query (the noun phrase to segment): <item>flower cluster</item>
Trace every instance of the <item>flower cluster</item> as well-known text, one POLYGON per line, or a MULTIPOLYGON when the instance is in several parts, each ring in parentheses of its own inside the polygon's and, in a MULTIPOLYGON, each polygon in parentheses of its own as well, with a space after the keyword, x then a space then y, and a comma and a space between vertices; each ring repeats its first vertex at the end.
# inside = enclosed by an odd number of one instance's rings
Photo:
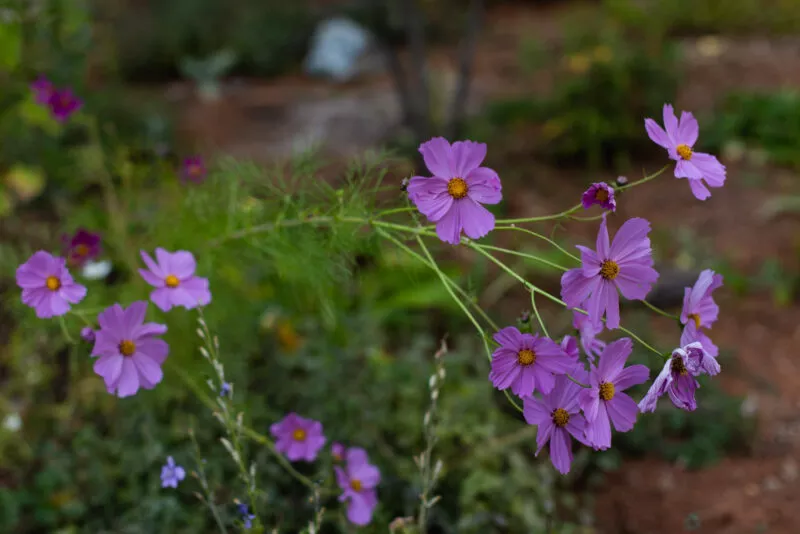
MULTIPOLYGON (((377 486, 380 481, 380 472, 377 467, 369 463, 368 455, 364 449, 356 447, 347 448, 340 443, 336 442, 331 445, 331 456, 334 462, 341 465, 334 466, 337 484, 342 491, 338 501, 348 503, 347 512, 348 520, 357 525, 367 525, 371 520, 374 509, 377 505, 377 486)), ((285 455, 291 461, 303 461, 310 462, 315 460, 326 441, 321 422, 302 417, 295 413, 289 413, 279 422, 272 425, 270 431, 276 441, 276 449, 285 455)))
POLYGON ((56 120, 62 123, 66 122, 71 116, 81 108, 82 103, 70 88, 56 88, 45 76, 41 76, 29 86, 33 93, 35 101, 39 104, 47 107, 56 120))
MULTIPOLYGON (((693 288, 686 288, 680 323, 684 325, 679 347, 672 352, 646 396, 638 404, 624 391, 649 379, 649 369, 642 365, 625 366, 634 346, 630 338, 621 338, 607 344, 596 337, 606 329, 612 331, 621 327, 620 294, 627 300, 644 300, 660 276, 654 267, 648 220, 634 217, 623 222, 611 240, 608 229, 608 215, 617 211, 618 193, 631 185, 621 176, 616 182, 616 188, 602 182, 592 184, 582 196, 579 206, 588 209, 598 204, 603 210, 594 249, 579 245, 581 266, 566 271, 561 278, 561 297, 566 308, 574 310, 572 319, 587 361, 581 363, 578 340, 568 335, 559 342, 537 333, 524 333, 512 326, 496 331, 489 378, 495 388, 512 392, 523 399, 523 414, 529 424, 538 425, 537 454, 549 441, 552 464, 562 473, 568 473, 572 462, 571 438, 598 451, 611 447, 611 425, 620 433, 632 430, 639 411, 654 411, 658 398, 667 393, 676 407, 690 411, 696 409, 695 391, 699 386, 696 377, 702 374, 715 375, 721 370, 716 359, 718 350, 705 333, 716 319, 719 311, 710 294, 722 285, 722 277, 709 270, 703 271, 693 288)), ((412 177, 407 187, 408 196, 423 215, 436 224, 437 236, 449 245, 462 243, 461 231, 473 240, 483 237, 495 228, 495 217, 480 204, 497 204, 501 199, 501 184, 496 172, 481 165, 486 155, 486 145, 469 141, 450 143, 438 137, 420 145, 420 151, 432 177, 412 177)), ((664 105, 664 130, 651 119, 645 119, 646 134, 676 162, 674 176, 688 179, 694 196, 703 201, 711 195, 706 186, 721 187, 725 180, 725 167, 713 156, 693 151, 700 128, 691 113, 683 112, 679 121, 670 105, 664 105)))

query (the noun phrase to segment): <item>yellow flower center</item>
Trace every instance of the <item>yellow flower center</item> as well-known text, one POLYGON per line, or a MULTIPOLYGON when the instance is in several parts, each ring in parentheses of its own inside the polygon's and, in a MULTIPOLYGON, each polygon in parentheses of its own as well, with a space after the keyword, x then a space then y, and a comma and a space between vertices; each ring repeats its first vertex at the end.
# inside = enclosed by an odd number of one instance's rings
POLYGON ((54 276, 49 276, 46 280, 46 287, 52 291, 56 291, 60 289, 61 285, 60 279, 54 276))
POLYGON ((170 274, 165 279, 165 283, 167 287, 172 288, 178 287, 178 286, 180 282, 178 278, 174 275, 170 274))
POLYGON ((556 408, 552 413, 552 419, 554 424, 558 427, 565 427, 568 423, 570 419, 570 415, 565 409, 561 408, 556 408))
POLYGON ((352 479, 350 482, 350 486, 354 491, 359 492, 362 490, 362 484, 360 480, 356 479, 352 479))
POLYGON ((595 199, 600 202, 606 202, 609 198, 609 194, 607 190, 602 188, 598 189, 597 188, 595 195, 595 199))
POLYGON ((602 400, 608 401, 612 400, 615 394, 615 387, 613 383, 606 382, 602 382, 599 386, 599 395, 602 400))
POLYGON ((689 314, 687 318, 693 320, 697 328, 699 329, 701 325, 701 319, 699 315, 697 314, 689 314))
POLYGON ((305 441, 305 440, 307 436, 306 431, 303 429, 298 428, 293 431, 293 439, 297 441, 305 441))
POLYGON ((671 369, 672 373, 677 374, 684 376, 688 375, 688 371, 681 357, 673 357, 671 364, 671 369))
POLYGON ((82 257, 88 255, 89 251, 89 247, 88 246, 84 244, 80 244, 75 247, 75 255, 82 257))
POLYGON ((448 194, 455 199, 461 199, 466 197, 468 190, 468 186, 465 180, 459 177, 451 178, 447 185, 448 194))
POLYGON ((619 266, 615 261, 611 260, 607 260, 603 262, 601 268, 600 273, 603 278, 607 280, 614 280, 618 275, 620 270, 619 266))
POLYGON ((196 177, 201 175, 203 173, 203 169, 200 165, 196 164, 191 164, 188 169, 188 173, 192 176, 196 177))
POLYGON ((123 356, 132 356, 136 350, 136 346, 134 342, 130 340, 124 340, 120 342, 118 347, 120 352, 123 356))
POLYGON ((681 144, 676 147, 677 154, 684 160, 691 160, 693 152, 689 146, 685 144, 681 144))
POLYGON ((536 361, 536 357, 535 353, 531 350, 527 349, 523 349, 518 352, 518 363, 523 366, 527 366, 532 365, 536 361))

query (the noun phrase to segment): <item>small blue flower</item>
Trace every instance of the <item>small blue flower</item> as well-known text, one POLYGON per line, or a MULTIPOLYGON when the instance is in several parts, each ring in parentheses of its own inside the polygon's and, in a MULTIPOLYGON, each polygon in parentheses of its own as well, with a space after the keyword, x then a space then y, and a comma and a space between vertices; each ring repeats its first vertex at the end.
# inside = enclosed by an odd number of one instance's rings
POLYGON ((231 387, 232 387, 231 383, 225 382, 223 382, 220 389, 220 394, 219 392, 220 397, 229 396, 231 391, 231 387))
POLYGON ((242 516, 243 526, 246 530, 252 528, 252 521, 256 516, 249 513, 249 508, 247 504, 243 503, 238 503, 237 505, 239 513, 242 516))
POLYGON ((172 487, 173 488, 177 488, 179 482, 185 478, 185 470, 180 466, 176 465, 172 456, 167 457, 167 463, 162 467, 161 478, 162 484, 162 488, 172 487))

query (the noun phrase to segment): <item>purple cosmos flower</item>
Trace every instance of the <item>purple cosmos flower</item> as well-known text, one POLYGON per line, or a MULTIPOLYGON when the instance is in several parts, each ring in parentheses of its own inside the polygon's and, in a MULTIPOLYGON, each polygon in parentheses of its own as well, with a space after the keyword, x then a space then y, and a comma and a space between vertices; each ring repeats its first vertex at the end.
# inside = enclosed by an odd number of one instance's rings
POLYGON ((363 449, 354 447, 347 450, 345 468, 335 467, 337 483, 343 491, 339 498, 340 502, 348 501, 347 516, 349 521, 360 526, 366 525, 371 521, 373 510, 378 505, 376 487, 380 481, 380 472, 377 467, 369 463, 367 454, 363 449))
POLYGON ((493 338, 501 346, 493 352, 489 378, 496 389, 503 390, 510 387, 513 393, 521 397, 529 396, 536 390, 546 394, 552 391, 555 381, 554 374, 565 374, 575 365, 575 360, 565 353, 560 346, 550 339, 536 334, 524 334, 514 327, 507 327, 497 332, 493 338))
POLYGON ((574 336, 565 335, 562 339, 560 346, 563 352, 572 360, 576 362, 578 361, 580 354, 577 340, 574 336))
POLYGON ((252 521, 257 517, 253 514, 250 514, 248 505, 244 503, 237 503, 237 509, 243 523, 243 528, 248 529, 252 528, 252 521))
POLYGON ((321 423, 313 420, 302 417, 293 412, 285 416, 283 420, 270 426, 270 431, 276 440, 276 449, 285 454, 290 461, 304 460, 310 462, 314 460, 326 441, 321 423))
POLYGON ((342 444, 338 442, 334 442, 331 446, 331 452, 334 462, 340 462, 344 460, 346 452, 346 447, 342 444))
POLYGON ((67 268, 63 258, 55 257, 44 251, 38 251, 16 269, 16 283, 22 290, 22 303, 34 308, 38 318, 47 318, 64 315, 71 309, 70 304, 77 304, 85 297, 87 290, 85 286, 75 283, 67 268))
POLYGON ((90 343, 94 342, 96 338, 96 334, 93 328, 89 326, 81 328, 80 334, 81 338, 85 341, 90 343))
POLYGON ((181 177, 183 181, 190 181, 196 183, 202 183, 205 179, 207 174, 207 170, 204 164, 203 158, 200 156, 192 156, 184 159, 181 177))
POLYGON ((163 379, 161 367, 169 352, 169 348, 166 342, 155 337, 165 334, 168 328, 164 325, 144 322, 148 302, 136 301, 126 309, 116 303, 98 315, 100 329, 96 333, 96 339, 92 354, 99 357, 94 366, 94 371, 104 379, 108 392, 123 397, 134 395, 140 388, 151 389, 163 379))
POLYGON ((677 162, 674 173, 676 178, 688 178, 691 189, 695 197, 701 201, 712 196, 706 185, 713 187, 723 187, 726 177, 726 168, 713 155, 693 152, 693 146, 698 138, 699 128, 697 121, 690 112, 682 112, 679 122, 674 112, 671 104, 665 104, 663 110, 663 117, 666 131, 659 126, 654 120, 649 118, 645 119, 645 127, 651 140, 667 150, 670 158, 677 162))
POLYGON ((696 407, 695 392, 700 386, 695 377, 703 373, 713 375, 718 374, 720 367, 716 360, 708 355, 700 343, 696 342, 680 348, 675 349, 646 395, 638 405, 641 412, 654 412, 659 398, 667 393, 675 406, 683 410, 694 411, 696 407))
POLYGON ((175 464, 173 457, 170 455, 167 459, 167 463, 162 467, 161 476, 162 488, 172 487, 173 488, 177 488, 179 482, 185 478, 185 470, 180 466, 175 464))
POLYGON ((562 298, 570 308, 576 308, 586 302, 589 317, 595 325, 601 322, 603 315, 606 315, 606 326, 610 329, 619 328, 619 299, 618 290, 627 298, 633 300, 643 300, 657 279, 659 274, 652 267, 653 263, 649 237, 650 225, 645 219, 637 218, 630 219, 622 225, 610 246, 605 216, 599 228, 596 244, 597 252, 583 246, 577 246, 581 252, 582 267, 569 270, 562 277, 562 298))
POLYGON ((100 252, 101 235, 90 232, 80 227, 73 236, 63 236, 64 248, 64 253, 70 266, 82 267, 86 262, 99 256, 100 252))
POLYGON ((585 210, 596 204, 599 205, 604 209, 614 212, 616 208, 616 202, 614 196, 614 189, 606 183, 603 182, 599 183, 594 183, 582 194, 582 204, 585 210))
POLYGON ((547 442, 550 441, 550 459, 554 466, 560 473, 565 474, 569 472, 573 458, 570 435, 584 445, 591 446, 584 436, 586 422, 580 411, 578 400, 580 392, 583 388, 562 375, 556 378, 552 392, 539 399, 533 396, 525 398, 523 414, 527 423, 533 425, 538 425, 537 438, 537 456, 547 442))
POLYGON ((606 346, 605 342, 596 338, 597 335, 603 331, 603 323, 595 324, 589 319, 589 316, 576 311, 573 314, 573 326, 578 330, 580 337, 582 347, 590 362, 594 362, 595 357, 602 353, 606 346))
POLYGON ((38 79, 30 85, 30 89, 34 94, 36 102, 41 105, 47 105, 54 90, 53 84, 43 75, 40 75, 38 79))
POLYGON ((712 292, 723 285, 723 276, 709 269, 701 272, 695 285, 691 288, 685 288, 685 295, 680 320, 685 326, 681 339, 681 345, 685 345, 698 340, 712 357, 718 356, 718 349, 708 337, 700 328, 710 328, 717 319, 719 308, 713 299, 712 292))
POLYGON ((477 239, 486 235, 494 228, 495 218, 482 204, 498 204, 502 198, 500 179, 494 170, 480 166, 486 155, 487 149, 486 144, 469 141, 454 142, 452 146, 443 138, 437 137, 421 145, 419 149, 429 171, 434 175, 430 178, 417 176, 411 178, 407 189, 409 197, 429 221, 437 223, 436 229, 440 240, 454 245, 459 243, 462 229, 469 238, 477 239))
POLYGON ((685 346, 697 342, 701 344, 708 355, 715 358, 719 355, 719 349, 705 333, 700 329, 696 327, 694 322, 690 322, 684 326, 680 339, 680 345, 685 346))
POLYGON ((52 113, 56 120, 63 123, 82 106, 81 102, 69 88, 58 90, 53 90, 50 95, 48 100, 48 104, 52 113))
POLYGON ((174 306, 182 306, 188 309, 206 305, 211 301, 208 279, 195 276, 196 263, 193 255, 186 251, 179 251, 172 253, 158 247, 155 252, 157 263, 146 252, 140 251, 141 256, 149 270, 139 269, 141 275, 147 283, 157 288, 150 295, 151 300, 163 311, 168 311, 174 306))
POLYGON ((594 448, 604 450, 611 446, 611 430, 609 418, 618 432, 627 432, 633 428, 638 410, 637 403, 623 391, 635 385, 645 382, 649 376, 649 369, 641 364, 623 368, 632 350, 632 341, 628 338, 622 338, 607 345, 600 357, 598 366, 591 369, 589 376, 590 389, 583 389, 580 394, 580 403, 587 421, 586 436, 594 448))

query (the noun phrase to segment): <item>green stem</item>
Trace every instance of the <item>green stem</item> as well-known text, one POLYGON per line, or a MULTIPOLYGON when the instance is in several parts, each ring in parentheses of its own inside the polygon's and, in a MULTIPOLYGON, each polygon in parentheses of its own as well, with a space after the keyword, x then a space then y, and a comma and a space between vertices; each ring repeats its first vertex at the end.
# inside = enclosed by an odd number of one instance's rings
POLYGON ((66 340, 70 344, 74 344, 75 340, 71 336, 68 329, 63 315, 58 317, 58 321, 62 331, 62 333, 66 340))
POLYGON ((679 320, 679 316, 671 314, 653 305, 646 300, 640 300, 644 305, 656 313, 665 317, 675 320, 679 320))
POLYGON ((537 261, 555 269, 562 271, 569 271, 569 267, 565 267, 553 262, 526 252, 522 252, 518 250, 514 250, 506 248, 491 246, 493 245, 482 245, 475 242, 475 245, 486 250, 493 250, 514 256, 517 256, 531 260, 537 261))
POLYGON ((580 263, 581 259, 566 250, 553 240, 541 234, 525 228, 514 226, 500 226, 494 228, 497 230, 518 231, 532 236, 542 240, 550 244, 569 257, 580 263))
POLYGON ((539 312, 536 304, 535 299, 536 292, 531 291, 531 303, 533 311, 536 316, 542 330, 545 336, 549 338, 550 336, 548 332, 542 317, 539 312))

